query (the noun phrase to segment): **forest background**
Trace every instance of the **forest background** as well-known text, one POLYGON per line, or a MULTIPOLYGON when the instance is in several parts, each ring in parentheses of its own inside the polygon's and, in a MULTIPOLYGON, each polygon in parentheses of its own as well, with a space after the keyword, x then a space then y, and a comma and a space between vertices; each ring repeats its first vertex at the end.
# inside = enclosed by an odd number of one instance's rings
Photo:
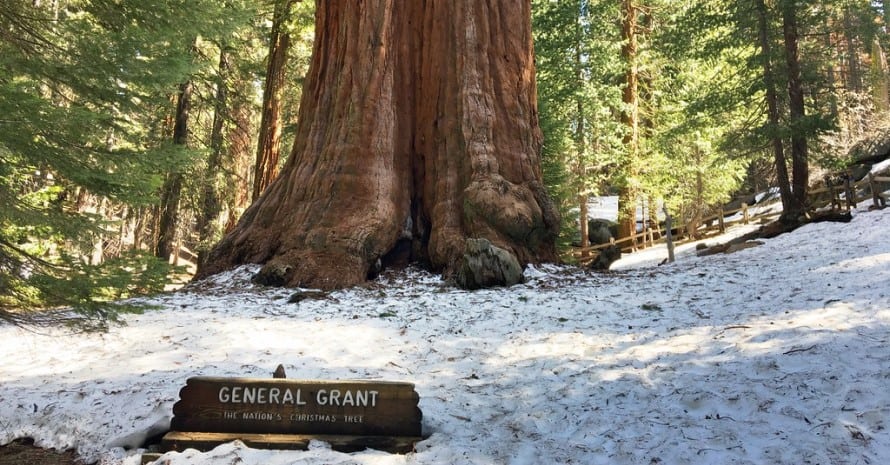
MULTIPOLYGON (((189 276, 190 270, 178 265, 196 265, 274 178, 294 140, 303 78, 307 72, 314 34, 314 3, 309 1, 111 0, 2 0, 0 26, 0 320, 21 324, 60 319, 60 314, 36 310, 73 307, 63 318, 101 325, 128 308, 119 299, 160 290, 189 276)), ((846 166, 850 147, 886 124, 888 105, 886 3, 857 0, 754 0, 750 2, 685 0, 533 0, 532 9, 545 180, 562 213, 561 247, 567 251, 575 240, 586 246, 587 200, 596 195, 618 195, 620 236, 630 235, 636 227, 638 206, 652 218, 663 203, 678 220, 693 225, 732 197, 779 187, 786 212, 800 212, 808 180, 846 166)))

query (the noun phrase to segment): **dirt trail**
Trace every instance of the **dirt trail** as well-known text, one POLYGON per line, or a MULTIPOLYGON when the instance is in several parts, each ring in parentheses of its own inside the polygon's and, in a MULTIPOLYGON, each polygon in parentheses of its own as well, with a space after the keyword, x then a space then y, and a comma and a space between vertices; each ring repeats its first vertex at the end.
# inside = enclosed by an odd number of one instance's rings
POLYGON ((58 452, 56 451, 43 449, 33 446, 33 441, 27 440, 17 440, 5 446, 0 446, 0 465, 83 465, 76 458, 76 454, 72 451, 58 452))

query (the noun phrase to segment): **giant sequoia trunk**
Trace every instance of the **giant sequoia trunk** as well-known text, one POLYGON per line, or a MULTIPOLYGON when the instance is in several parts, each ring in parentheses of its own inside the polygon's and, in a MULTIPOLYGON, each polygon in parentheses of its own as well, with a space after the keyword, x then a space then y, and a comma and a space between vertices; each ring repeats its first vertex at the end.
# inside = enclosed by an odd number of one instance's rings
POLYGON ((529 3, 504 0, 431 0, 427 1, 367 0, 361 2, 317 1, 316 40, 300 111, 300 124, 292 152, 279 177, 245 213, 237 227, 220 242, 199 274, 199 278, 245 263, 265 263, 261 275, 278 284, 330 289, 360 283, 389 260, 422 262, 437 271, 454 272, 469 238, 483 238, 513 254, 522 263, 556 260, 554 242, 558 226, 557 212, 542 188, 529 3))

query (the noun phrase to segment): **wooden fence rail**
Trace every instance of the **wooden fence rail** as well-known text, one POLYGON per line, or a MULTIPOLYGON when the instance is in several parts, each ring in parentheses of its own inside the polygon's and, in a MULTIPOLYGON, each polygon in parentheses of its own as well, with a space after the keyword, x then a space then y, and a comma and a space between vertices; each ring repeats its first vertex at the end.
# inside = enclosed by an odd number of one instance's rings
MULTIPOLYGON (((855 183, 846 178, 843 183, 836 185, 826 182, 826 186, 810 190, 808 194, 812 206, 819 208, 830 205, 837 210, 849 210, 856 207, 859 202, 871 200, 875 208, 886 208, 888 196, 878 184, 885 183, 890 187, 890 177, 870 175, 855 183), (828 200, 824 198, 823 194, 829 194, 828 200)), ((665 240, 666 232, 662 227, 654 228, 645 225, 642 231, 631 236, 585 248, 575 248, 567 255, 580 263, 585 264, 595 259, 600 250, 616 245, 624 251, 650 247, 665 240)), ((730 226, 738 224, 748 224, 753 221, 765 222, 781 214, 777 212, 767 211, 751 215, 748 204, 743 204, 739 209, 727 211, 720 208, 717 213, 701 220, 702 226, 695 231, 703 236, 723 233, 730 226), (734 220, 727 219, 741 212, 741 217, 734 220)), ((678 225, 675 229, 679 231, 686 231, 686 225, 678 225)), ((674 242, 683 242, 675 236, 674 242)))

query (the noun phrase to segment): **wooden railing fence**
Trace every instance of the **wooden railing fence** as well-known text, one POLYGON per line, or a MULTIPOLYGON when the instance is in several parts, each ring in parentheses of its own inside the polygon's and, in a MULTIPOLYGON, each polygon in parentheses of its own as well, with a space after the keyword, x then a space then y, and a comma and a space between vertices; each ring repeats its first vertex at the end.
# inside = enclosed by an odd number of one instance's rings
MULTIPOLYGON (((870 175, 855 183, 846 177, 839 182, 824 181, 825 186, 809 191, 810 205, 815 208, 821 208, 829 205, 836 210, 849 210, 856 207, 859 202, 871 199, 875 208, 885 208, 889 196, 885 193, 890 187, 890 177, 870 175), (887 184, 883 189, 880 184, 887 184)), ((646 225, 642 231, 629 237, 613 240, 609 243, 596 245, 585 248, 573 248, 569 255, 573 260, 585 264, 595 259, 600 251, 613 245, 619 246, 623 252, 648 248, 665 241, 666 231, 660 226, 656 228, 646 225)), ((743 204, 739 209, 725 211, 721 208, 713 215, 701 220, 701 226, 696 231, 700 237, 724 233, 729 226, 739 224, 748 224, 753 221, 765 222, 781 214, 770 210, 752 214, 747 204, 743 204), (729 220, 727 219, 741 213, 739 219, 729 220)), ((685 234, 682 239, 674 236, 673 241, 678 244, 691 239, 685 234)), ((686 225, 679 225, 673 229, 679 232, 686 231, 686 225)))

